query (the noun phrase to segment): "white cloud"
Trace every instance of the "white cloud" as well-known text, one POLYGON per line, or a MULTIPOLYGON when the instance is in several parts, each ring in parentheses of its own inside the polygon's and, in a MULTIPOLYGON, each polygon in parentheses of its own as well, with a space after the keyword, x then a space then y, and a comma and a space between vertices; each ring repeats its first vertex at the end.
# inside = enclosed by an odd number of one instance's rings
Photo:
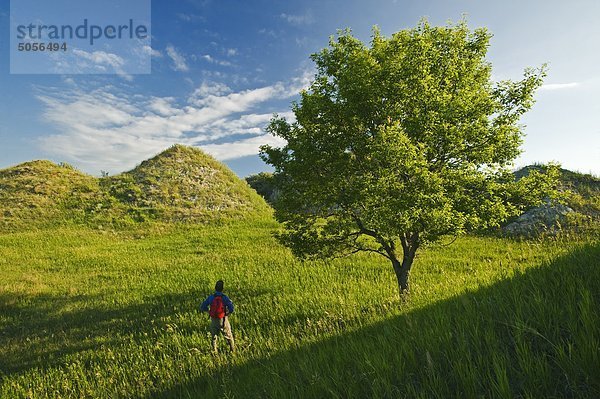
MULTIPOLYGON (((44 105, 43 118, 54 125, 60 133, 41 138, 38 143, 44 151, 76 164, 84 170, 94 173, 104 170, 115 173, 130 169, 143 160, 175 143, 199 146, 221 160, 256 154, 260 145, 269 143, 279 145, 282 141, 267 134, 264 130, 273 114, 255 112, 261 103, 278 99, 285 99, 297 94, 296 88, 305 80, 301 77, 286 83, 280 82, 267 86, 236 92, 223 83, 204 82, 192 92, 185 101, 170 97, 159 97, 125 93, 111 87, 92 90, 72 89, 46 89, 38 97, 44 105)), ((284 110, 281 115, 293 120, 293 113, 284 110)))
POLYGON ((303 90, 307 90, 314 77, 316 71, 313 69, 304 69, 301 73, 301 75, 292 79, 291 85, 288 85, 288 95, 291 96, 298 94, 303 90))
POLYGON ((170 116, 180 114, 182 111, 178 109, 173 106, 173 102, 175 99, 171 97, 159 98, 161 97, 155 97, 150 100, 148 105, 148 109, 162 116, 170 116))
POLYGON ((305 36, 300 38, 298 37, 295 38, 296 45, 300 47, 305 47, 308 45, 309 41, 308 37, 305 36))
POLYGON ((290 97, 289 89, 281 83, 277 83, 273 85, 260 88, 231 93, 226 95, 210 95, 201 98, 191 99, 193 104, 204 109, 210 109, 217 113, 228 113, 243 112, 255 104, 261 103, 271 99, 290 97))
POLYGON ((216 157, 217 159, 224 160, 239 158, 245 156, 254 155, 259 152, 259 146, 267 144, 274 146, 280 146, 285 145, 285 141, 277 137, 267 134, 263 135, 254 137, 229 143, 217 144, 210 144, 201 146, 202 149, 216 157))
POLYGON ((231 92, 231 89, 226 85, 222 83, 218 82, 203 81, 200 87, 196 88, 190 97, 189 102, 195 102, 199 98, 208 97, 206 96, 213 95, 220 96, 231 92))
POLYGON ((109 53, 102 51, 95 51, 90 53, 79 49, 74 49, 73 53, 79 57, 85 60, 90 61, 100 68, 104 68, 108 65, 115 69, 120 68, 125 64, 123 58, 115 54, 109 53))
POLYGON ((182 20, 188 22, 205 22, 206 18, 200 15, 196 14, 192 14, 176 13, 177 17, 182 20))
MULTIPOLYGON (((129 81, 133 80, 132 76, 124 71, 124 67, 126 63, 124 59, 118 55, 101 51, 88 52, 75 48, 72 52, 74 58, 73 63, 68 63, 62 66, 62 68, 66 67, 72 71, 78 71, 81 73, 85 72, 90 73, 115 73, 121 77, 129 81)), ((56 65, 60 67, 60 63, 56 65)))
POLYGON ((163 54, 159 51, 155 49, 154 50, 151 46, 145 45, 142 48, 142 50, 143 54, 153 56, 151 57, 156 57, 158 58, 163 57, 163 54))
POLYGON ((289 23, 293 25, 310 25, 315 23, 315 19, 312 14, 313 13, 309 10, 304 13, 305 14, 300 15, 288 14, 284 13, 280 14, 280 18, 284 19, 289 23))
POLYGON ((177 52, 177 51, 172 45, 168 45, 166 48, 167 55, 171 58, 174 64, 174 70, 179 71, 184 71, 184 72, 189 70, 189 68, 183 55, 177 52))
POLYGON ((130 120, 131 113, 135 112, 136 108, 131 105, 126 99, 119 97, 105 91, 96 91, 90 94, 82 93, 77 90, 69 93, 63 94, 61 99, 45 96, 37 96, 46 106, 44 117, 51 122, 61 127, 67 128, 87 126, 85 128, 101 128, 127 124, 130 120))
POLYGON ((224 66, 230 66, 233 64, 232 63, 228 61, 220 60, 216 59, 210 55, 206 54, 202 56, 201 57, 201 58, 211 63, 212 63, 224 66))
POLYGON ((576 88, 577 87, 581 85, 577 82, 572 82, 570 83, 561 83, 545 84, 539 89, 544 90, 550 90, 548 91, 555 90, 559 90, 576 88))
POLYGON ((277 39, 280 35, 281 34, 276 32, 272 29, 269 29, 263 28, 259 30, 258 29, 258 33, 262 35, 268 36, 272 38, 277 39))

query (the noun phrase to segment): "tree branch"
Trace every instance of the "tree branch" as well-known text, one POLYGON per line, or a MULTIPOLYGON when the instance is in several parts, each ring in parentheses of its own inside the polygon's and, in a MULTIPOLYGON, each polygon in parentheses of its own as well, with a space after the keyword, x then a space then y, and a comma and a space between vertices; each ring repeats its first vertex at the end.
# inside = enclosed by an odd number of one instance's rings
POLYGON ((360 232, 366 235, 373 237, 384 249, 388 255, 387 257, 391 260, 394 255, 393 251, 394 244, 386 241, 382 236, 375 231, 365 227, 362 221, 354 212, 350 211, 350 212, 358 227, 360 232))

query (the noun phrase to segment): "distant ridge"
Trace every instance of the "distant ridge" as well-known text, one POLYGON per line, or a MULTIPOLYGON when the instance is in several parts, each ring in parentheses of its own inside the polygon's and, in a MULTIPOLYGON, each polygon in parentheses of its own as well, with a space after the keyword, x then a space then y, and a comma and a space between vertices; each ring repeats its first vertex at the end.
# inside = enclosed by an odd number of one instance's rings
MULTIPOLYGON (((594 222, 600 221, 600 178, 593 175, 575 172, 563 168, 559 169, 560 175, 558 188, 561 194, 561 202, 575 211, 594 222)), ((543 167, 539 165, 528 165, 514 172, 517 179, 525 176, 533 170, 539 170, 543 167)))
MULTIPOLYGON (((541 205, 528 210, 519 216, 511 219, 503 227, 503 233, 514 236, 536 236, 540 234, 554 234, 565 229, 583 230, 597 227, 600 220, 600 179, 590 174, 584 174, 559 168, 558 201, 548 199, 541 205)), ((517 170, 514 174, 516 179, 526 176, 531 172, 541 170, 543 165, 530 165, 517 170)))
POLYGON ((96 178, 81 172, 67 164, 56 164, 46 160, 26 162, 0 171, 0 230, 11 230, 67 223, 73 223, 100 226, 111 225, 115 227, 149 221, 176 222, 203 222, 223 218, 241 218, 270 214, 270 208, 260 196, 223 164, 196 148, 179 145, 175 145, 143 162, 132 170, 115 176, 96 178))

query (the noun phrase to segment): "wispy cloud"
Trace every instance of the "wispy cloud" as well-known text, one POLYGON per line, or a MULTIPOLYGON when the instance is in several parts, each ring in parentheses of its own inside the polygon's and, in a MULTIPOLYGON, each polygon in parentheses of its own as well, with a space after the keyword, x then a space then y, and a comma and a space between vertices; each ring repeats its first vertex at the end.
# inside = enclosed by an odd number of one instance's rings
POLYGON ((171 58, 174 64, 173 69, 177 71, 185 71, 183 72, 189 71, 189 68, 186 62, 185 57, 176 50, 172 45, 168 45, 166 48, 167 55, 171 58))
POLYGON ((176 13, 177 17, 182 20, 186 22, 206 22, 206 18, 205 17, 201 15, 196 14, 176 13))
POLYGON ((145 45, 141 48, 141 50, 144 54, 149 55, 153 57, 157 57, 158 58, 163 57, 163 54, 159 51, 155 49, 154 50, 151 46, 145 45))
POLYGON ((288 93, 290 96, 300 92, 300 91, 308 89, 309 86, 314 77, 316 71, 311 68, 307 69, 303 69, 300 75, 292 79, 291 83, 288 88, 288 93))
POLYGON ((232 91, 228 86, 223 83, 219 82, 203 81, 200 86, 196 88, 188 100, 191 104, 199 98, 203 98, 209 96, 222 96, 228 94, 232 91))
POLYGON ((216 159, 225 160, 239 158, 245 156, 254 155, 258 153, 261 146, 267 144, 274 146, 280 146, 285 145, 285 141, 277 137, 269 135, 261 135, 238 141, 232 143, 216 144, 209 144, 201 147, 206 151, 213 155, 216 159))
POLYGON ((73 53, 82 59, 89 61, 96 65, 97 68, 106 69, 106 65, 116 69, 121 67, 125 64, 123 58, 115 54, 113 54, 102 51, 87 52, 79 49, 74 49, 73 53))
MULTIPOLYGON (((89 90, 79 88, 65 89, 46 89, 38 97, 44 105, 44 119, 57 127, 61 133, 40 138, 39 144, 44 151, 72 162, 85 170, 95 173, 104 170, 114 173, 129 169, 144 159, 175 143, 198 146, 222 160, 257 154, 261 144, 282 144, 280 140, 266 133, 264 129, 271 117, 271 113, 257 112, 261 104, 269 101, 286 99, 296 94, 305 81, 303 76, 292 80, 253 89, 235 92, 222 83, 204 82, 190 93, 187 99, 179 101, 172 97, 157 97, 126 93, 112 87, 89 90)), ((278 113, 293 120, 293 114, 287 110, 278 113)))
POLYGON ((75 66, 76 70, 82 71, 106 73, 115 73, 127 80, 131 81, 134 77, 124 72, 125 60, 118 55, 102 51, 87 52, 76 48, 71 52, 75 58, 75 65, 70 65, 71 69, 75 66))
POLYGON ((279 38, 281 36, 281 32, 276 32, 272 29, 262 28, 258 31, 259 34, 267 36, 272 38, 275 39, 279 38))
POLYGON ((571 82, 569 83, 559 83, 545 84, 539 89, 543 90, 547 90, 549 91, 553 90, 557 90, 572 89, 580 86, 580 83, 576 82, 571 82))
POLYGON ((305 47, 308 45, 309 41, 308 37, 304 36, 302 37, 296 37, 295 40, 297 46, 301 47, 305 47))
POLYGON ((148 110, 157 114, 161 116, 166 117, 181 114, 183 111, 174 106, 175 99, 172 97, 165 97, 163 98, 159 97, 154 97, 149 100, 148 105, 148 110))
POLYGON ((212 0, 187 0, 188 3, 190 3, 195 6, 195 7, 200 9, 209 6, 212 2, 212 0))
POLYGON ((232 64, 231 62, 217 59, 208 54, 204 54, 206 55, 202 55, 201 58, 211 63, 223 66, 231 66, 232 64))
POLYGON ((289 23, 293 25, 311 25, 316 22, 310 9, 303 14, 299 15, 291 14, 284 13, 280 14, 280 18, 284 19, 289 23))

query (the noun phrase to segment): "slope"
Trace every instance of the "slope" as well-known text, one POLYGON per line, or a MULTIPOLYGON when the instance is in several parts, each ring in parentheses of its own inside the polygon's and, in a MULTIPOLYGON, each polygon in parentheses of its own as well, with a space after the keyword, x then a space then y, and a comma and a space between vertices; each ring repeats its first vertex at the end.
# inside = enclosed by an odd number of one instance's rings
POLYGON ((75 223, 96 227, 120 228, 143 222, 205 222, 218 219, 243 218, 269 215, 271 211, 265 201, 223 164, 196 148, 175 145, 141 164, 132 170, 115 176, 99 178, 87 175, 66 164, 55 164, 49 161, 31 161, 0 171, 0 231, 11 231, 75 223))

